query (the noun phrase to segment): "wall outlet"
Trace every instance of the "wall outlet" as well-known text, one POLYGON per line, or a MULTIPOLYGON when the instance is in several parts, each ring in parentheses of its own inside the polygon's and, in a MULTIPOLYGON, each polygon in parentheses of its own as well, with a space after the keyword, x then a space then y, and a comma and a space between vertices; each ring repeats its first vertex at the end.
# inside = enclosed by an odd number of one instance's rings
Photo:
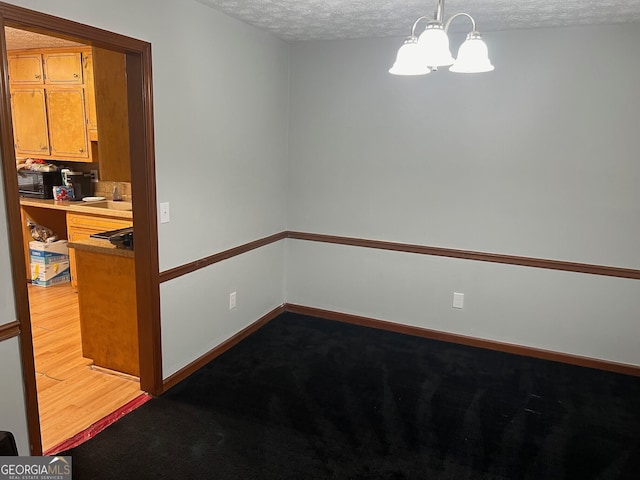
POLYGON ((98 170, 93 169, 91 170, 90 171, 91 181, 97 183, 99 180, 99 175, 98 170))
POLYGON ((464 293, 460 293, 454 292, 453 295, 453 303, 452 307, 455 308, 459 309, 463 309, 464 305, 464 293))
POLYGON ((237 295, 235 291, 229 294, 229 310, 232 310, 236 308, 237 304, 237 295))

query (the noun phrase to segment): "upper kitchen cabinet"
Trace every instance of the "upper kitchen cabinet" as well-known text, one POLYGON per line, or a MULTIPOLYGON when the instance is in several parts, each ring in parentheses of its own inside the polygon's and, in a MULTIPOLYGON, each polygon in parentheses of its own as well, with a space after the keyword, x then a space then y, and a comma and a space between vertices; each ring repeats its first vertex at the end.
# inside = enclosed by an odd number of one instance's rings
POLYGON ((88 147, 83 89, 35 88, 14 89, 10 92, 13 117, 14 144, 17 156, 27 156, 39 158, 72 159, 79 161, 91 161, 88 152, 88 147))
POLYGON ((93 68, 93 56, 92 52, 87 52, 83 57, 83 73, 85 89, 85 106, 87 121, 87 132, 90 141, 98 141, 98 135, 96 109, 95 96, 95 88, 93 68))
POLYGON ((49 120, 50 155, 55 158, 77 159, 79 161, 91 161, 88 151, 87 128, 83 90, 78 89, 49 88, 47 92, 47 109, 49 120))
POLYGON ((98 48, 92 48, 92 54, 94 90, 95 94, 95 110, 97 126, 100 180, 127 182, 131 182, 130 163, 127 91, 126 60, 125 54, 98 48))
POLYGON ((8 59, 9 73, 11 84, 15 86, 22 85, 40 85, 44 84, 57 85, 83 85, 83 74, 81 52, 64 52, 50 53, 31 53, 11 54, 8 59))
POLYGON ((86 46, 79 47, 47 48, 8 51, 8 59, 16 156, 80 162, 98 162, 101 181, 131 182, 130 163, 126 64, 126 56, 122 53, 86 46))
POLYGON ((43 54, 43 60, 45 79, 45 84, 58 85, 83 85, 83 75, 81 52, 61 52, 59 53, 47 53, 43 54))
POLYGON ((96 161, 90 147, 86 112, 85 95, 93 96, 93 92, 88 92, 84 82, 82 54, 90 52, 90 48, 78 49, 46 49, 8 52, 9 75, 16 155, 63 161, 90 162, 96 161))
POLYGON ((13 116, 13 125, 15 148, 18 155, 33 157, 49 156, 50 150, 45 93, 44 88, 30 88, 28 89, 11 90, 11 105, 13 116))
POLYGON ((42 55, 37 52, 32 54, 20 54, 8 56, 8 68, 11 85, 39 85, 44 84, 44 75, 42 59, 42 55))

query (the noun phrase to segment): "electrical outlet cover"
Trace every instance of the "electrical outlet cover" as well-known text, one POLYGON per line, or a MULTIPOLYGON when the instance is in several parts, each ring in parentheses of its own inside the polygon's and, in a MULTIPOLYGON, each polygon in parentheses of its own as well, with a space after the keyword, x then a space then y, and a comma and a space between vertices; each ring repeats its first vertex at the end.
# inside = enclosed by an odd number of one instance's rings
POLYGON ((453 297, 453 303, 452 307, 454 308, 461 309, 464 307, 464 293, 460 293, 454 292, 453 297))

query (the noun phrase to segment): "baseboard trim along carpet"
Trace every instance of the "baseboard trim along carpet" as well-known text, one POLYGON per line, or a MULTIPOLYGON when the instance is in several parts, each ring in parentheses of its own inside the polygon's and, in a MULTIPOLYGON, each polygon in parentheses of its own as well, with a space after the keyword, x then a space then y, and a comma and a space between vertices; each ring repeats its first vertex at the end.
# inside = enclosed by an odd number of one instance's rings
POLYGON ((219 345, 173 374, 163 381, 163 391, 165 392, 177 384, 226 351, 253 333, 285 311, 284 306, 282 305, 272 310, 256 321, 243 329, 219 345))
POLYGON ((300 305, 286 303, 274 309, 227 340, 165 379, 163 383, 163 391, 165 392, 241 341, 284 312, 288 312, 379 329, 408 335, 491 350, 596 369, 640 377, 640 366, 609 361, 565 353, 473 337, 412 326, 350 314, 300 305))
POLYGON ((360 316, 288 303, 284 305, 284 311, 322 318, 330 320, 364 326, 415 336, 475 347, 558 362, 634 376, 640 376, 640 366, 609 361, 531 347, 490 340, 406 325, 360 316))

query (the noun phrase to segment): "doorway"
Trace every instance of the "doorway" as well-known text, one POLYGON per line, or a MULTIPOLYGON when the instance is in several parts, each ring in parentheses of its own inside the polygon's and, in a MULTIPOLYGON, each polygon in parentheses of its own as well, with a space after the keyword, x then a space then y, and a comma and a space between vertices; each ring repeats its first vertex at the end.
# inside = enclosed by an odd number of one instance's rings
POLYGON ((133 209, 136 213, 134 232, 136 240, 135 271, 140 375, 140 389, 156 396, 162 392, 162 372, 160 335, 159 276, 155 195, 155 169, 151 75, 151 45, 145 42, 59 18, 0 2, 0 46, 2 54, 0 92, 0 108, 2 169, 5 191, 15 303, 20 330, 20 336, 31 455, 42 454, 38 409, 29 303, 17 183, 15 179, 15 160, 7 69, 7 52, 4 31, 6 26, 48 35, 122 53, 126 56, 126 83, 129 118, 129 148, 131 160, 131 181, 133 209))

